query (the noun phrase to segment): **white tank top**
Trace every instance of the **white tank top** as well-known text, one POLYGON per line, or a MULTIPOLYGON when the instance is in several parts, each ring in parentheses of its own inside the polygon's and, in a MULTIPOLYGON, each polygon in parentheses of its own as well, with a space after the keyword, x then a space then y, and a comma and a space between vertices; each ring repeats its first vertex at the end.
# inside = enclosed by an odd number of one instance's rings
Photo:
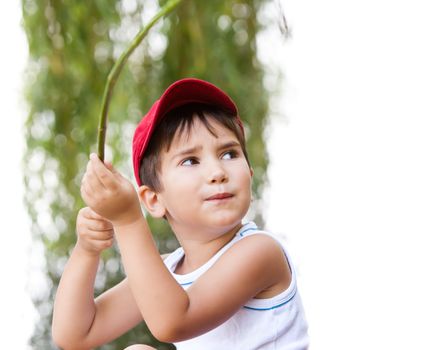
POLYGON ((205 272, 234 244, 245 237, 254 234, 262 234, 269 235, 281 245, 286 256, 292 275, 291 283, 285 291, 273 297, 265 299, 251 299, 243 307, 224 323, 208 332, 197 337, 174 344, 178 350, 229 350, 233 349, 248 350, 260 349, 269 350, 304 350, 308 348, 309 339, 307 332, 308 328, 300 296, 297 289, 295 273, 291 258, 281 242, 274 236, 266 232, 259 230, 253 221, 243 225, 232 240, 221 249, 207 262, 197 269, 187 274, 182 275, 174 273, 175 268, 184 255, 183 249, 179 248, 169 255, 164 262, 179 284, 186 289, 205 272))

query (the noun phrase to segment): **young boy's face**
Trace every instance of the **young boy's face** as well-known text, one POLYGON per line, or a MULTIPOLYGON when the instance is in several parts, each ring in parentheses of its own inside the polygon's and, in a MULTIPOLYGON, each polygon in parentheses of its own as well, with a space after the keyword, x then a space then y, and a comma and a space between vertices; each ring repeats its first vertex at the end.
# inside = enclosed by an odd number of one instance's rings
POLYGON ((249 167, 239 142, 233 132, 211 118, 208 119, 216 136, 211 133, 198 118, 195 118, 193 126, 189 133, 183 132, 175 137, 168 152, 164 150, 161 156, 162 162, 160 177, 163 190, 158 193, 158 199, 165 208, 167 219, 174 229, 180 226, 195 230, 216 231, 223 229, 230 229, 239 224, 249 208, 251 197, 251 187, 252 171, 249 167))

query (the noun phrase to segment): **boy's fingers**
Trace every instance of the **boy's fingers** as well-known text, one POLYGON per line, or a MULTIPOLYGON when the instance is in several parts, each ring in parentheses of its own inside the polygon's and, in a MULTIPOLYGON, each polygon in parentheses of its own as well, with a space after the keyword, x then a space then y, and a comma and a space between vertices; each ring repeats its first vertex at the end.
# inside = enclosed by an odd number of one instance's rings
POLYGON ((103 186, 96 177, 96 175, 94 175, 93 166, 90 160, 87 164, 86 171, 83 176, 82 178, 81 185, 81 190, 86 189, 89 194, 92 194, 91 188, 95 188, 95 190, 99 190, 99 187, 103 187, 103 186))
POLYGON ((97 191, 101 190, 100 189, 105 187, 96 174, 92 166, 91 165, 90 169, 88 164, 88 169, 86 173, 83 178, 83 183, 87 183, 90 187, 91 188, 96 190, 97 191))
POLYGON ((91 243, 95 248, 95 249, 102 250, 108 248, 113 245, 113 239, 110 239, 106 240, 92 240, 90 241, 91 243))
POLYGON ((94 240, 100 241, 113 239, 114 235, 113 234, 113 230, 103 231, 97 231, 89 230, 88 237, 89 235, 89 239, 94 240))
POLYGON ((103 180, 104 177, 108 175, 108 174, 103 173, 101 168, 105 168, 102 163, 101 161, 96 154, 92 153, 90 156, 90 159, 88 163, 87 173, 96 180, 95 185, 99 185, 100 187, 105 188, 107 187, 104 181, 103 180))
POLYGON ((108 220, 104 217, 94 211, 89 207, 85 207, 81 209, 83 218, 88 219, 85 221, 83 221, 87 229, 95 231, 112 231, 113 229, 113 224, 108 220))
POLYGON ((108 169, 113 173, 116 173, 117 172, 113 166, 112 163, 111 163, 107 161, 105 161, 105 165, 107 168, 108 169))
POLYGON ((113 231, 113 226, 110 222, 102 220, 100 220, 92 219, 88 221, 87 226, 89 229, 94 231, 101 232, 113 231))
POLYGON ((92 164, 92 170, 104 187, 110 188, 114 186, 114 183, 113 172, 105 166, 105 165, 98 157, 94 152, 90 156, 90 160, 92 164))
POLYGON ((103 218, 89 207, 85 207, 81 210, 83 210, 83 215, 85 218, 92 219, 99 219, 103 218))
POLYGON ((92 220, 96 220, 108 222, 111 225, 110 221, 109 221, 104 217, 94 211, 93 209, 89 208, 89 211, 87 213, 87 218, 92 220))

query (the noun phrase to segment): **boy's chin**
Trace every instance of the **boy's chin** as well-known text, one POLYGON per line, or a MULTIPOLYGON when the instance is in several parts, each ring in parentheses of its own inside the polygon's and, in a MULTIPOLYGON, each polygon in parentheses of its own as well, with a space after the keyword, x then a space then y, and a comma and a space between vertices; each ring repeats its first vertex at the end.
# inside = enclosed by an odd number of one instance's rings
POLYGON ((241 224, 243 216, 231 215, 225 215, 223 216, 213 218, 206 223, 208 227, 214 228, 222 230, 229 230, 240 224, 241 224))

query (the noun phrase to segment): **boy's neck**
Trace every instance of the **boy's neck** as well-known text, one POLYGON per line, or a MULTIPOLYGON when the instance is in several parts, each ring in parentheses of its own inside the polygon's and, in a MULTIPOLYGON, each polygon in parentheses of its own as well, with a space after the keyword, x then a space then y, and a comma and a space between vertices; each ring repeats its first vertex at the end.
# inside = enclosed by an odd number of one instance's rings
POLYGON ((191 272, 202 266, 208 261, 223 247, 233 239, 242 226, 242 224, 240 223, 225 233, 214 239, 209 240, 197 239, 188 239, 187 237, 183 237, 177 233, 175 233, 185 253, 184 257, 175 268, 175 273, 180 274, 186 274, 191 272))

